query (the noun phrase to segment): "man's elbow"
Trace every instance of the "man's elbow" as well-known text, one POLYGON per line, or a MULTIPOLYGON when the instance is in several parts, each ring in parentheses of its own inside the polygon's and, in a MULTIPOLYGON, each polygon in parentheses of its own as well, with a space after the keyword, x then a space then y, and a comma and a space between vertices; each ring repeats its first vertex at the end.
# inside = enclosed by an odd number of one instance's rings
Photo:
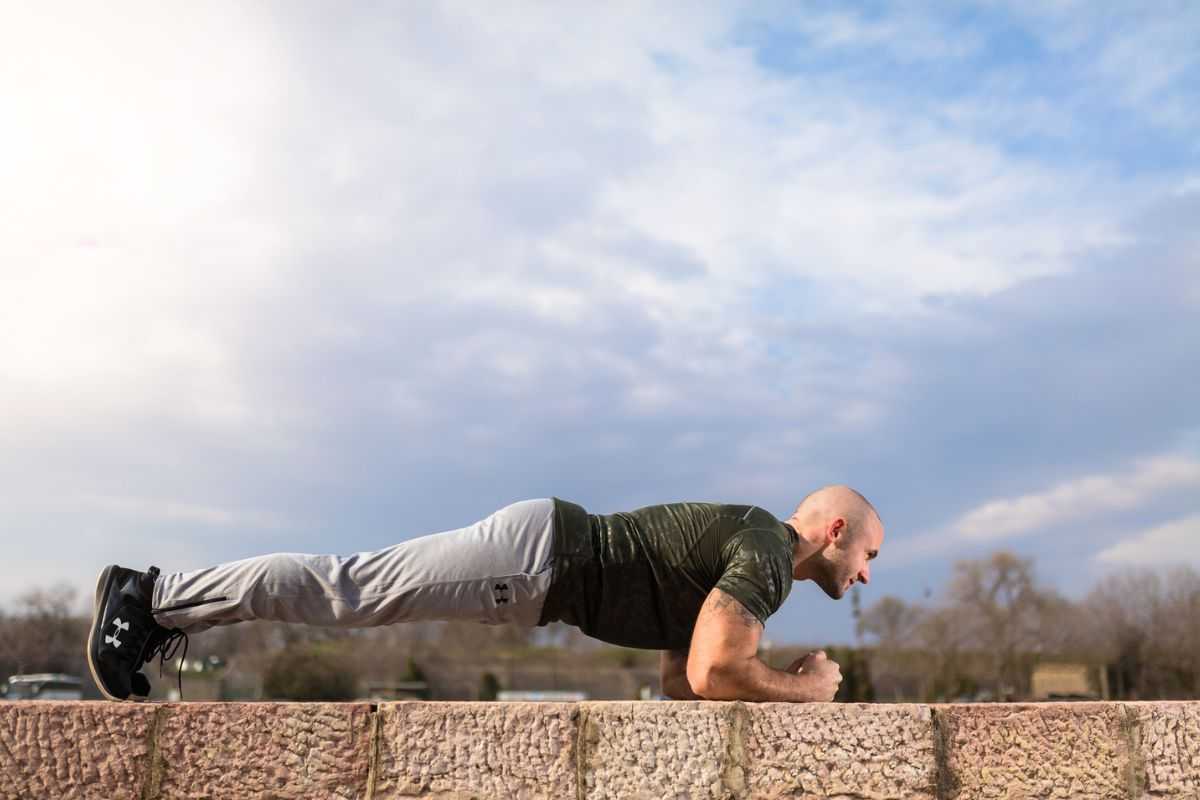
POLYGON ((738 670, 729 665, 717 664, 710 664, 688 669, 687 678, 693 692, 702 698, 708 700, 730 700, 741 699, 737 680, 738 670))
POLYGON ((691 690, 686 681, 681 679, 677 684, 664 684, 662 688, 662 695, 669 700, 675 700, 682 701, 699 699, 697 694, 691 690))

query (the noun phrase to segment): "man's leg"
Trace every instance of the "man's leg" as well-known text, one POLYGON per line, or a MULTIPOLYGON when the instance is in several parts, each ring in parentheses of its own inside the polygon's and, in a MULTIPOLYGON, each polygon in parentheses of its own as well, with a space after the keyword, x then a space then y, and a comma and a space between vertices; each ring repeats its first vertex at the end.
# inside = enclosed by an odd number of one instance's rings
POLYGON ((551 578, 553 534, 553 502, 549 499, 524 501, 509 506, 466 528, 424 536, 378 551, 341 556, 286 553, 260 556, 192 572, 161 575, 155 583, 153 601, 155 619, 162 625, 192 633, 214 626, 256 619, 341 627, 364 627, 420 620, 468 620, 491 624, 511 622, 532 627, 537 622, 551 578))
POLYGON ((213 626, 257 619, 346 627, 361 627, 417 620, 470 620, 490 624, 511 622, 527 626, 537 625, 551 580, 553 563, 553 500, 532 500, 513 504, 468 527, 415 539, 383 550, 344 557, 278 553, 192 572, 161 575, 153 567, 146 574, 110 564, 100 574, 87 650, 89 666, 99 688, 110 700, 147 695, 151 687, 139 668, 156 655, 169 659, 180 639, 213 626))

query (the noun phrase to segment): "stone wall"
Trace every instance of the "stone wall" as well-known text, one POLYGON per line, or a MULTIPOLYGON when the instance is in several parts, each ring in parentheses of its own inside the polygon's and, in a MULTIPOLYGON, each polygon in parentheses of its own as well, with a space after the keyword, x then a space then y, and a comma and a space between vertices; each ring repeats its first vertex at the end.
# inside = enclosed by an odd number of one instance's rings
POLYGON ((700 702, 462 703, 327 704, 237 703, 135 704, 0 702, 0 798, 88 798, 144 800, 181 798, 637 798, 1200 798, 1200 703, 1102 703, 1015 705, 809 705, 700 702))

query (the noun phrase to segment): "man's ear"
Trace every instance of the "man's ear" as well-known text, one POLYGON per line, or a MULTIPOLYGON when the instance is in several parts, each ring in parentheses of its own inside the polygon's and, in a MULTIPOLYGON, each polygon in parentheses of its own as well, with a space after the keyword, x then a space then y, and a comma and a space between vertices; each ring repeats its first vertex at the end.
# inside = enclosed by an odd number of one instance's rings
POLYGON ((845 533, 846 523, 843 518, 838 517, 833 520, 827 529, 826 539, 828 544, 834 543, 845 533))

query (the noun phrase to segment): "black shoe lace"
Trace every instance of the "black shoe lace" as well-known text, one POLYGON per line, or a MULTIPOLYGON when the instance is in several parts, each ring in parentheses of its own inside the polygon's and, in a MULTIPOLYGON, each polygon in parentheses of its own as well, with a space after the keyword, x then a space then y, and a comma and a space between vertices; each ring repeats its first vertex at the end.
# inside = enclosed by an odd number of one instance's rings
POLYGON ((160 662, 159 676, 162 677, 164 666, 166 662, 174 658, 181 645, 184 651, 178 662, 177 683, 180 699, 182 699, 182 668, 186 659, 188 647, 188 635, 180 629, 169 629, 153 642, 145 658, 145 663, 150 663, 157 654, 160 662))
MULTIPOLYGON (((177 675, 177 683, 180 699, 182 699, 182 670, 188 650, 188 635, 180 629, 168 629, 160 628, 156 631, 143 663, 151 662, 155 655, 159 655, 160 665, 159 675, 161 679, 165 663, 173 659, 182 643, 183 653, 179 660, 177 675)), ((171 606, 150 609, 151 614, 172 611, 176 611, 213 603, 227 601, 227 596, 189 601, 171 606)), ((159 571, 156 567, 151 567, 150 573, 156 579, 159 571)))

